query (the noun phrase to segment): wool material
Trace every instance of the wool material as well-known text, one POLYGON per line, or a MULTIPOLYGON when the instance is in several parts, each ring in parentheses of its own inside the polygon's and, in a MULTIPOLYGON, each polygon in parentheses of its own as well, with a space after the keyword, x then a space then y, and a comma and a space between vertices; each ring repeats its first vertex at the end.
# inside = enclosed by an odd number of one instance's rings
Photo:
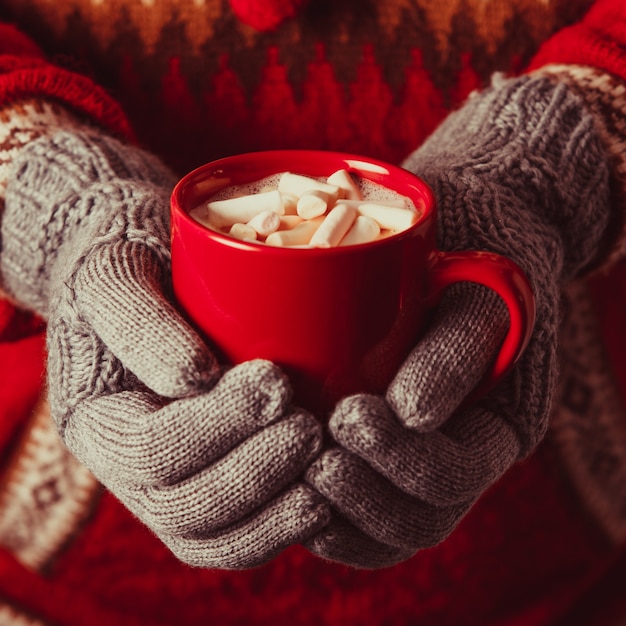
POLYGON ((319 495, 306 486, 295 486, 296 478, 321 447, 321 426, 310 414, 286 409, 291 393, 287 380, 277 367, 265 361, 252 361, 224 372, 199 336, 181 319, 170 298, 167 206, 172 182, 170 173, 153 157, 101 133, 60 131, 29 143, 14 160, 14 171, 7 184, 0 267, 10 294, 47 318, 48 388, 51 411, 63 441, 81 462, 186 563, 232 570, 261 564, 295 542, 305 540, 324 524, 329 514, 319 495), (34 232, 42 237, 32 242, 34 232))

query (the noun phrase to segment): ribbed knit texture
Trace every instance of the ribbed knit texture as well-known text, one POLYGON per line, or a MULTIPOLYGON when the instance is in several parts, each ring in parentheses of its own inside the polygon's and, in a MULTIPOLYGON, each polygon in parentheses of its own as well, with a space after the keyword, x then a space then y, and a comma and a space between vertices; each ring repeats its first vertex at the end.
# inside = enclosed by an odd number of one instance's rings
POLYGON ((525 77, 506 81, 497 79, 493 88, 470 100, 464 108, 451 116, 404 165, 425 179, 434 189, 439 205, 439 246, 445 250, 457 250, 469 247, 497 252, 514 260, 525 272, 531 281, 537 300, 537 321, 532 340, 517 370, 525 383, 517 406, 511 407, 520 435, 524 453, 533 448, 544 434, 556 373, 556 333, 558 328, 560 288, 594 263, 610 221, 610 169, 609 158, 593 120, 580 98, 571 93, 565 85, 557 85, 542 77, 525 77))
POLYGON ((431 546, 446 538, 477 498, 518 459, 528 454, 545 435, 557 378, 557 340, 560 288, 593 262, 610 222, 609 158, 592 118, 581 99, 563 86, 537 76, 517 79, 496 79, 490 89, 475 95, 453 115, 404 164, 431 184, 438 202, 439 247, 444 250, 478 249, 494 251, 517 261, 532 282, 537 302, 537 319, 530 342, 516 367, 497 388, 474 406, 456 409, 482 376, 507 328, 507 315, 503 303, 485 288, 461 283, 449 289, 427 336, 417 345, 390 386, 386 398, 362 395, 340 401, 329 423, 330 430, 339 447, 325 451, 307 472, 307 480, 329 499, 345 519, 333 534, 332 525, 312 541, 311 549, 325 556, 363 566, 390 565, 398 555, 380 553, 380 543, 405 552, 431 546), (355 540, 344 547, 334 537, 349 535, 349 523, 355 527, 355 540), (368 550, 363 533, 372 539, 373 551, 368 550), (361 543, 359 552, 352 546, 361 543))
MULTIPOLYGON (((430 333, 411 355, 388 390, 388 399, 362 396, 340 402, 329 424, 338 447, 325 451, 307 472, 307 480, 345 516, 307 544, 323 556, 363 567, 381 567, 446 538, 478 496, 518 458, 527 454, 544 435, 556 378, 556 338, 559 287, 592 262, 609 220, 609 165, 592 119, 578 98, 544 78, 526 78, 497 82, 451 117, 406 164, 431 183, 439 202, 439 244, 442 249, 488 249, 513 258, 528 274, 538 298, 538 321, 527 352, 509 378, 475 410, 450 416, 486 370, 506 329, 506 310, 494 295, 484 288, 456 286, 446 296, 430 333), (338 532, 345 535, 350 522, 359 529, 345 547, 337 545, 338 532)), ((231 385, 232 406, 196 394, 216 378, 216 367, 205 348, 178 317, 168 299, 167 204, 169 175, 157 160, 98 133, 62 133, 33 142, 18 156, 7 190, 0 263, 4 284, 13 296, 49 318, 50 404, 68 446, 138 517, 173 546, 183 560, 186 548, 193 562, 227 567, 256 565, 259 554, 274 555, 289 537, 299 540, 326 518, 307 513, 279 541, 275 535, 229 534, 234 545, 256 546, 242 561, 211 562, 211 547, 202 558, 199 546, 175 537, 215 538, 272 499, 302 471, 320 450, 320 426, 303 414, 250 433, 244 425, 221 442, 203 438, 200 450, 192 443, 200 412, 216 418, 222 408, 258 415, 257 384, 249 379, 241 392, 231 385), (125 434, 136 415, 145 416, 136 442, 125 434), (155 454, 159 461, 142 470, 132 459, 144 462, 155 454), (177 398, 192 396, 166 405, 161 396, 177 398)), ((283 413, 287 396, 282 391, 270 422, 283 413)), ((273 384, 258 381, 264 398, 273 384)))
MULTIPOLYGON (((0 616, 9 602, 24 619, 68 626, 175 626, 296 624, 306 626, 417 624, 422 626, 614 624, 615 608, 623 615, 626 564, 603 534, 606 522, 602 503, 610 504, 623 530, 623 480, 619 481, 621 441, 606 424, 609 417, 619 424, 623 409, 610 413, 588 360, 609 350, 614 364, 616 398, 624 388, 624 280, 615 269, 594 291, 589 306, 600 313, 604 343, 595 335, 592 351, 580 338, 580 327, 596 329, 593 319, 579 319, 579 302, 569 302, 576 325, 567 327, 568 351, 577 358, 566 381, 565 418, 577 411, 578 421, 563 423, 563 436, 580 443, 580 455, 574 458, 550 436, 530 458, 512 468, 476 505, 446 541, 393 567, 376 571, 359 571, 319 559, 295 547, 264 567, 238 573, 185 567, 110 494, 85 504, 89 522, 67 528, 68 543, 53 545, 43 573, 22 565, 16 552, 42 540, 38 524, 49 512, 40 496, 68 497, 44 471, 0 495, 5 518, 9 507, 24 507, 10 535, 3 534, 0 555, 0 616), (563 457, 567 457, 584 479, 586 468, 594 473, 584 490, 574 483, 563 457)), ((457 0, 315 1, 276 31, 261 33, 239 23, 221 0, 106 0, 0 0, 0 15, 16 21, 54 60, 107 86, 122 103, 144 144, 178 167, 179 174, 212 157, 257 148, 298 146, 348 149, 397 162, 417 146, 439 121, 495 70, 519 72, 541 42, 567 24, 574 24, 592 3, 603 9, 554 38, 537 63, 570 62, 566 72, 593 71, 596 76, 579 84, 588 103, 598 103, 597 89, 608 106, 600 109, 619 151, 626 61, 623 54, 623 0, 457 0), (604 57, 611 61, 612 76, 593 66, 604 57)), ((0 439, 5 469, 17 455, 25 457, 21 433, 29 434, 31 409, 41 392, 43 361, 41 323, 5 304, 0 310, 0 439)), ((383 546, 343 525, 328 528, 324 538, 345 549, 347 561, 375 553, 377 562, 401 561, 409 553, 383 546)), ((85 95, 100 103, 93 89, 74 89, 71 80, 55 81, 54 72, 38 72, 35 78, 12 76, 11 102, 25 93, 19 87, 28 81, 33 98, 52 90, 68 103, 85 95)), ((0 33, 1 52, 28 54, 37 47, 10 28, 0 33)), ((40 446, 31 452, 45 469, 50 451, 40 446)), ((93 105, 91 116, 107 112, 93 105)), ((227 536, 220 548, 230 553, 227 536)))
POLYGON ((255 566, 277 555, 284 548, 311 535, 326 523, 329 512, 320 495, 296 480, 321 447, 321 427, 312 416, 287 408, 292 392, 284 375, 271 363, 255 360, 224 372, 197 334, 183 321, 170 299, 168 213, 172 176, 155 158, 98 132, 62 132, 30 142, 17 156, 7 186, 0 263, 4 284, 13 297, 48 318, 48 389, 51 411, 64 441, 79 460, 186 563, 228 569, 255 566))
POLYGON ((116 152, 121 144, 103 134, 59 132, 50 139, 31 143, 13 165, 12 181, 21 181, 19 204, 11 199, 12 190, 7 192, 6 218, 2 224, 2 281, 6 290, 20 302, 46 317, 51 276, 54 271, 66 272, 70 258, 82 255, 92 245, 94 237, 100 236, 102 243, 109 228, 143 239, 163 261, 167 261, 168 222, 167 213, 168 194, 175 181, 172 174, 150 155, 129 150, 125 161, 116 152), (130 208, 126 213, 110 209, 116 205, 130 208), (74 243, 70 252, 63 243, 70 240, 74 243), (69 256, 61 263, 57 263, 59 254, 69 256), (28 253, 28 262, 24 262, 24 253, 28 253))

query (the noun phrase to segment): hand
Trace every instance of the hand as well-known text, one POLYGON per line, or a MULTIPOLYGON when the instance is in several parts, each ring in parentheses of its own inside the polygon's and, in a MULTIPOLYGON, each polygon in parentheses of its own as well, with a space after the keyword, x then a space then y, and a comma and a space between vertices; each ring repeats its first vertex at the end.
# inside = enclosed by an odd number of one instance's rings
POLYGON ((413 350, 383 397, 360 394, 340 401, 328 425, 334 442, 307 470, 307 481, 329 500, 335 512, 331 524, 306 544, 312 551, 327 558, 362 567, 383 567, 408 558, 418 550, 436 544, 446 538, 480 495, 518 459, 530 453, 546 432, 557 374, 557 330, 559 318, 559 290, 566 281, 580 274, 600 257, 610 226, 609 164, 607 154, 591 118, 579 100, 565 89, 535 76, 497 82, 492 88, 471 98, 463 108, 451 116, 405 164, 432 185, 439 207, 439 247, 444 250, 483 249, 509 256, 520 265, 530 279, 537 299, 537 322, 528 348, 513 371, 491 393, 470 407, 461 403, 482 377, 507 329, 507 310, 495 294, 478 285, 457 284, 446 293, 430 331, 413 350))
POLYGON ((51 410, 67 447, 182 560, 193 565, 229 569, 255 566, 273 557, 285 547, 310 536, 328 521, 328 510, 317 493, 297 480, 321 447, 321 434, 318 422, 304 412, 290 412, 291 387, 279 369, 264 360, 245 363, 224 372, 208 348, 178 313, 171 300, 168 212, 172 175, 155 158, 94 131, 79 133, 62 132, 30 143, 16 158, 7 189, 0 260, 5 287, 14 298, 44 315, 48 321, 48 381, 51 410))

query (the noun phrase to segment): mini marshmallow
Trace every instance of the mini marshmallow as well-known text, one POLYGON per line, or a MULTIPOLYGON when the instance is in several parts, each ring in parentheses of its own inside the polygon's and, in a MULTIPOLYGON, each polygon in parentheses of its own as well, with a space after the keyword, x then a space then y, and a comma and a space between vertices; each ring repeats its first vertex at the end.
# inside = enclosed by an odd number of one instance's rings
POLYGON ((290 172, 284 172, 279 179, 278 190, 282 193, 295 195, 299 197, 312 190, 319 190, 329 194, 333 202, 337 200, 340 194, 340 188, 336 185, 329 184, 318 180, 314 178, 298 174, 294 174, 290 172))
POLYGON ((309 242, 312 247, 336 247, 349 230, 356 219, 357 213, 355 209, 349 206, 342 204, 338 204, 329 212, 320 226, 316 231, 309 242))
POLYGON ((231 226, 229 231, 229 235, 237 239, 247 241, 257 241, 257 233, 254 228, 246 224, 240 223, 236 223, 231 226))
POLYGON ((331 195, 321 190, 314 189, 302 194, 298 200, 297 205, 297 214, 304 219, 312 219, 324 215, 327 211, 331 202, 331 195))
MULTIPOLYGON (((415 210, 409 199, 394 193, 383 194, 384 200, 363 200, 363 194, 369 195, 368 181, 363 182, 364 188, 347 169, 336 170, 324 182, 319 178, 287 172, 271 177, 275 185, 270 188, 262 180, 247 186, 244 194, 211 201, 190 211, 190 216, 205 226, 221 231, 241 240, 264 242, 269 245, 297 248, 348 246, 383 239, 409 227, 419 219, 421 213, 415 210), (252 194, 250 189, 262 189, 252 194)), ((218 192, 217 198, 224 198, 224 194, 218 192)), ((231 190, 237 194, 238 186, 231 190)))
POLYGON ((362 200, 363 198, 361 191, 348 171, 344 169, 341 169, 330 175, 327 179, 327 183, 337 185, 344 193, 342 194, 344 198, 352 200, 362 200))
POLYGON ((363 215, 369 217, 378 223, 381 229, 386 229, 394 231, 401 231, 406 229, 417 222, 419 215, 417 211, 404 207, 391 206, 390 204, 386 204, 363 201, 357 205, 350 204, 345 206, 355 207, 359 215, 363 215))
POLYGON ((279 230, 285 230, 292 229, 303 221, 303 218, 297 215, 285 215, 283 216, 279 216, 280 222, 279 230))
POLYGON ((297 208, 298 198, 296 195, 288 193, 281 193, 281 199, 282 197, 284 215, 297 215, 297 208))
POLYGON ((375 204, 382 207, 404 208, 408 208, 406 200, 399 198, 398 199, 378 200, 363 200, 343 199, 339 199, 337 203, 345 204, 357 209, 364 204, 375 204))
POLYGON ((322 223, 324 218, 320 217, 312 220, 303 221, 290 230, 280 230, 273 233, 268 236, 265 242, 267 245, 283 247, 295 247, 306 246, 322 223))
POLYGON ((247 222, 246 225, 250 227, 259 235, 265 237, 274 232, 280 227, 280 223, 281 217, 275 212, 266 210, 259 213, 247 222))
POLYGON ((366 216, 362 215, 358 215, 355 221, 350 229, 340 242, 340 246, 354 245, 366 243, 373 241, 379 237, 380 233, 380 228, 377 222, 366 216))
POLYGON ((238 222, 242 223, 246 223, 250 220, 257 214, 264 211, 271 211, 280 215, 284 214, 283 202, 279 190, 270 191, 222 200, 210 201, 207 205, 210 224, 216 228, 222 228, 229 227, 238 222))

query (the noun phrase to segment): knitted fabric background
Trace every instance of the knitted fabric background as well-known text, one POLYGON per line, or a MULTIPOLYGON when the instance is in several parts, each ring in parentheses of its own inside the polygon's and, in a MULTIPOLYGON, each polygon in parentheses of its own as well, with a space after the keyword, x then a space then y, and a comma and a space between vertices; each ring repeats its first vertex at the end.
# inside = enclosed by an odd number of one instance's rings
MULTIPOLYGON (((604 277, 575 286, 568 292, 564 350, 571 357, 561 385, 561 407, 546 443, 490 490, 445 543, 389 570, 368 573, 322 562, 296 546, 265 567, 244 573, 200 571, 183 566, 62 451, 41 399, 43 372, 43 328, 39 321, 4 304, 0 310, 0 447, 5 451, 0 500, 0 618, 10 624, 169 625, 292 623, 302 625, 385 624, 534 626, 611 623, 624 604, 612 582, 626 576, 626 558, 613 548, 626 536, 623 411, 626 370, 622 357, 624 303, 614 306, 626 282, 604 277), (582 344, 594 355, 577 361, 582 344)), ((56 64, 91 76, 122 104, 140 141, 182 173, 211 158, 253 149, 301 146, 349 150, 398 162, 423 140, 443 117, 495 71, 520 72, 550 34, 582 17, 591 0, 452 0, 440 3, 427 0, 311 0, 283 23, 262 32, 236 18, 226 0, 0 0, 0 20, 13 20, 56 64)), ((601 117, 619 121, 624 109, 623 84, 592 68, 581 75, 556 66, 545 71, 594 88, 583 89, 601 117)), ((128 130, 115 109, 100 109, 95 105, 80 110, 123 133, 128 130)), ((622 154, 618 123, 606 128, 617 159, 622 154)))
POLYGON ((61 62, 94 74, 98 82, 111 89, 127 111, 141 139, 180 170, 187 170, 209 159, 246 150, 306 146, 345 150, 397 161, 405 156, 429 133, 446 112, 497 70, 521 69, 549 34, 580 16, 589 0, 546 2, 542 0, 485 3, 481 0, 457 0, 441 4, 426 0, 381 2, 314 0, 278 30, 261 33, 235 19, 225 0, 97 1, 81 0, 53 3, 40 0, 4 0, 3 10, 61 62))

